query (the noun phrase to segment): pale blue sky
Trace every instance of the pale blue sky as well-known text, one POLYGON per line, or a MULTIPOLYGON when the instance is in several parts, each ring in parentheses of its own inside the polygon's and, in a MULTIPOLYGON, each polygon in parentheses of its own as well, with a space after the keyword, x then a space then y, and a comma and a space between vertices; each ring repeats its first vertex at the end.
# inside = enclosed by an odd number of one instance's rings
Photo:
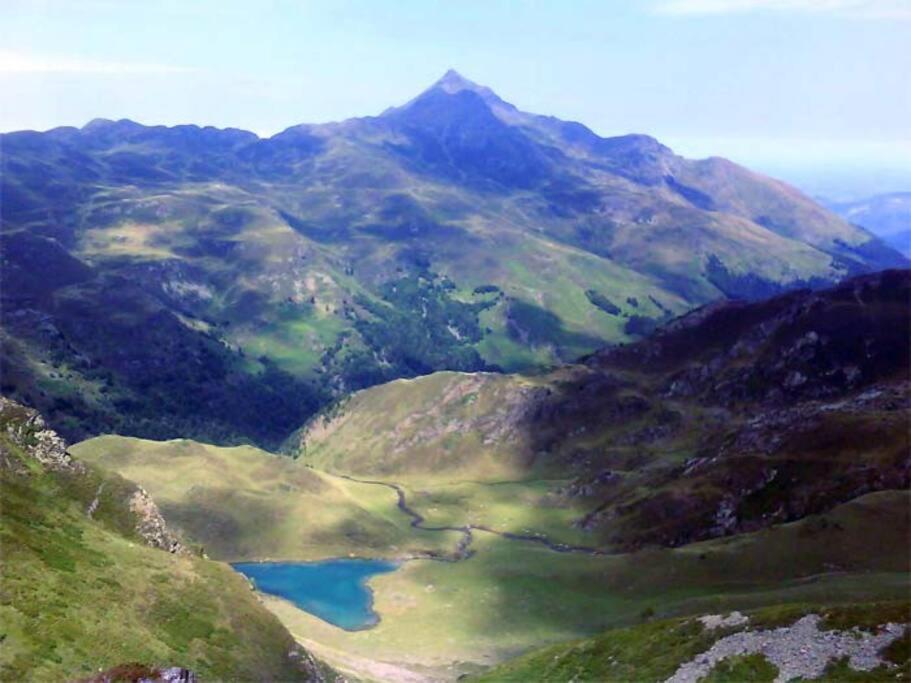
POLYGON ((222 0, 3 0, 0 4, 0 130, 83 124, 94 117, 131 118, 147 124, 194 123, 241 127, 267 135, 299 122, 320 122, 376 113, 407 100, 452 67, 526 110, 581 121, 603 135, 637 132, 652 134, 689 156, 720 154, 769 170, 776 164, 868 166, 911 173, 911 0, 447 0, 280 0, 253 2, 222 0))

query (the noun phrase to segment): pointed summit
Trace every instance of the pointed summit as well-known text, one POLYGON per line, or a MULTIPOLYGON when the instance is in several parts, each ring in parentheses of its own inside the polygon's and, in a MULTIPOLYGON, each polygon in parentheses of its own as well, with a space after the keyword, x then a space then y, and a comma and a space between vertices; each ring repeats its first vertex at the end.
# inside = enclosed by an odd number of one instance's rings
POLYGON ((400 107, 394 107, 385 111, 383 115, 390 115, 407 110, 415 104, 435 95, 442 93, 446 95, 456 95, 460 93, 469 92, 476 94, 495 115, 506 121, 512 120, 518 112, 513 105, 503 100, 491 89, 466 78, 454 69, 450 68, 444 75, 416 97, 400 107))
POLYGON ((465 78, 454 69, 449 69, 439 80, 435 82, 431 88, 439 88, 451 93, 457 92, 462 90, 485 91, 489 91, 489 89, 479 85, 470 80, 465 78))

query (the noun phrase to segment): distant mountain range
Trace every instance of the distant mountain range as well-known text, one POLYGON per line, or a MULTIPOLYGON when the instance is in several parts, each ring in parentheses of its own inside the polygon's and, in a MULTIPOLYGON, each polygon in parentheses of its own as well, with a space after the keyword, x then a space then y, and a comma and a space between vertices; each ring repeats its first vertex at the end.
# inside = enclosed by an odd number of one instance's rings
POLYGON ((899 192, 877 195, 859 200, 846 202, 822 202, 831 210, 847 220, 863 227, 880 238, 884 242, 907 257, 911 257, 911 192, 899 192))
POLYGON ((2 391, 40 409, 70 439, 110 431, 160 438, 182 435, 223 443, 250 441, 273 447, 321 405, 352 389, 440 370, 525 370, 577 357, 610 343, 631 341, 678 314, 720 297, 760 298, 787 288, 822 285, 852 274, 908 264, 894 249, 790 187, 719 158, 688 161, 647 135, 602 138, 581 124, 523 112, 452 70, 414 100, 376 116, 320 125, 298 125, 267 139, 236 129, 146 126, 130 121, 95 120, 84 127, 2 135, 2 391))

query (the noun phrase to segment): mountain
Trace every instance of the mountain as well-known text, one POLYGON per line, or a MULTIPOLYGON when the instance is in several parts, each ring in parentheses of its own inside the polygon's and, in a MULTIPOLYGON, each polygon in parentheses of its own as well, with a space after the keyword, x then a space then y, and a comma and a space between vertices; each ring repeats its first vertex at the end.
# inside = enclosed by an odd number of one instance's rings
POLYGON ((0 678, 5 681, 51 681, 85 679, 108 669, 109 680, 132 680, 161 668, 177 677, 191 672, 202 680, 251 680, 323 681, 333 673, 299 647, 274 616, 265 610, 243 579, 227 566, 206 559, 170 530, 146 490, 116 475, 71 457, 61 439, 36 412, 0 396, 0 530, 2 542, 0 630, 4 648, 0 654, 0 678))
POLYGON ((412 101, 376 116, 328 124, 295 126, 267 139, 234 128, 144 126, 130 121, 95 120, 83 127, 2 135, 2 354, 2 391, 44 411, 51 423, 72 439, 112 431, 152 438, 195 437, 220 443, 250 442, 273 448, 319 407, 353 389, 436 371, 529 370, 572 359, 610 343, 632 341, 672 317, 721 297, 762 297, 796 286, 822 286, 846 275, 907 263, 898 253, 784 184, 717 158, 689 162, 647 135, 601 138, 583 125, 524 112, 452 71, 412 101))
POLYGON ((851 222, 863 227, 879 237, 882 241, 907 257, 911 257, 911 192, 899 192, 879 195, 848 202, 824 202, 829 209, 851 222))
POLYGON ((583 363, 536 376, 441 373, 364 390, 314 419, 291 439, 287 449, 320 469, 361 477, 388 479, 424 486, 436 481, 497 482, 532 478, 564 481, 550 496, 550 504, 585 509, 570 524, 585 532, 586 545, 628 551, 652 545, 679 546, 706 539, 754 530, 816 514, 875 490, 909 488, 909 355, 911 271, 888 271, 849 280, 834 288, 815 292, 801 290, 757 303, 730 302, 710 305, 685 315, 645 340, 592 354, 583 363))

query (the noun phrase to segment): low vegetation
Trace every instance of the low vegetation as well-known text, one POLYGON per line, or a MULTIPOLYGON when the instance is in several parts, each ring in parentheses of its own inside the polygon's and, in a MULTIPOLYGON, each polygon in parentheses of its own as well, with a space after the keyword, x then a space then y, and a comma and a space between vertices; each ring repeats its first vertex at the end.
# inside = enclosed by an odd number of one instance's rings
POLYGON ((395 493, 388 489, 347 480, 305 466, 302 462, 247 446, 229 448, 212 446, 188 440, 157 442, 126 437, 104 436, 76 444, 71 450, 78 458, 114 471, 141 483, 158 503, 168 522, 204 547, 206 554, 223 561, 260 560, 308 560, 339 556, 397 557, 448 551, 458 541, 458 534, 435 534, 410 528, 409 519, 397 509, 395 493))
MULTIPOLYGON (((340 669, 361 677, 383 665, 448 677, 475 672, 539 645, 592 635, 605 629, 672 617, 790 603, 827 604, 835 593, 843 601, 902 600, 907 586, 904 540, 909 530, 907 493, 888 491, 864 496, 822 515, 756 532, 665 549, 651 548, 629 553, 594 555, 583 552, 556 552, 532 541, 514 540, 475 528, 468 558, 457 562, 411 559, 394 572, 373 578, 374 606, 382 621, 374 628, 364 632, 342 632, 286 602, 268 598, 269 607, 308 649, 340 669)), ((385 486, 352 482, 305 466, 300 462, 248 448, 227 449, 180 441, 160 443, 105 436, 75 446, 77 455, 130 475, 162 499, 164 515, 205 543, 207 552, 233 559, 314 559, 352 555, 401 559, 450 553, 462 537, 458 532, 434 532, 413 528, 410 517, 395 506, 395 493, 385 486)), ((587 543, 592 536, 571 526, 574 508, 550 504, 552 492, 567 483, 528 480, 485 484, 462 480, 465 471, 427 479, 412 474, 403 488, 408 506, 423 517, 425 526, 483 525, 493 530, 542 535, 556 542, 587 543)), ((764 618, 792 619, 794 614, 783 609, 764 618)))
POLYGON ((128 662, 185 667, 211 680, 311 680, 317 670, 307 653, 299 649, 277 619, 263 608, 245 581, 228 567, 189 553, 172 554, 150 546, 137 530, 136 514, 127 503, 136 486, 114 474, 77 463, 56 468, 41 464, 34 454, 36 441, 29 435, 43 430, 32 412, 5 401, 0 412, 0 541, 2 548, 0 571, 0 677, 3 681, 53 681, 79 679, 128 662))
MULTIPOLYGON (((771 620, 778 625, 790 625, 806 614, 814 613, 823 615, 825 628, 847 630, 858 627, 874 630, 888 623, 911 624, 911 609, 906 601, 835 606, 790 605, 747 612, 748 624, 744 626, 710 629, 694 618, 662 620, 626 628, 610 630, 596 637, 555 646, 529 654, 486 672, 475 680, 487 682, 536 680, 545 683, 574 680, 662 681, 670 678, 681 664, 692 660, 723 637, 748 629, 758 630, 771 620), (833 626, 830 620, 836 614, 840 626, 833 626)), ((877 682, 899 680, 911 674, 906 634, 882 651, 883 663, 869 671, 856 671, 844 660, 832 662, 825 671, 824 680, 877 682)), ((778 669, 759 653, 722 659, 702 681, 713 683, 771 682, 777 678, 778 669)))

